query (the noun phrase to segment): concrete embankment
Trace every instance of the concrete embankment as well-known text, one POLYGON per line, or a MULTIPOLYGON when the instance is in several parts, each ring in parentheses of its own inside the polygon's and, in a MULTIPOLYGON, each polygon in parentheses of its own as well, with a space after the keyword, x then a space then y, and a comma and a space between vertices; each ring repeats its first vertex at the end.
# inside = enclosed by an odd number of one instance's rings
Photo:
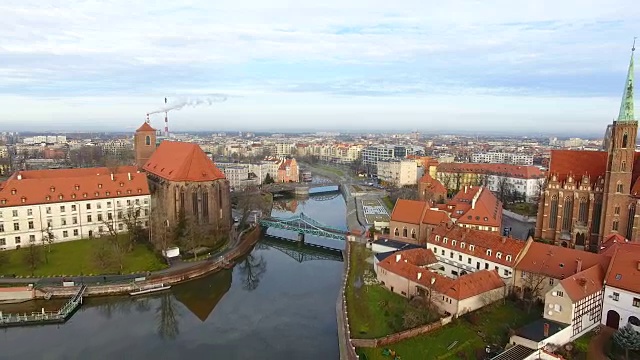
MULTIPOLYGON (((161 284, 168 285, 174 285, 201 277, 213 273, 231 265, 234 261, 250 252, 253 247, 260 238, 261 231, 259 227, 254 227, 240 235, 241 239, 235 247, 224 254, 188 268, 181 269, 174 272, 169 272, 157 275, 152 275, 143 281, 116 284, 96 285, 88 286, 85 293, 86 296, 102 296, 127 294, 137 290, 142 287, 161 284)), ((79 286, 47 286, 40 289, 43 293, 53 297, 69 297, 74 295, 78 290, 79 286)))
POLYGON ((535 223, 537 218, 533 217, 524 216, 508 210, 507 209, 503 209, 503 215, 521 222, 535 223))

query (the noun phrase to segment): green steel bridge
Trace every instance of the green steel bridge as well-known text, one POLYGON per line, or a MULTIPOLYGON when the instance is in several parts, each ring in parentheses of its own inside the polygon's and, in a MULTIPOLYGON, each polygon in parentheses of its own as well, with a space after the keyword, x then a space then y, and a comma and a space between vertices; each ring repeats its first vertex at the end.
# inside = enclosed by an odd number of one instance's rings
POLYGON ((260 219, 259 223, 264 228, 273 228, 293 231, 298 233, 298 240, 304 241, 304 235, 306 234, 338 240, 345 240, 349 232, 331 227, 321 223, 307 216, 303 212, 298 215, 288 218, 267 217, 260 219))
POLYGON ((319 245, 299 242, 299 241, 277 236, 267 235, 262 238, 261 243, 266 245, 283 253, 300 263, 307 261, 320 260, 326 260, 343 262, 343 258, 342 251, 328 247, 319 245))

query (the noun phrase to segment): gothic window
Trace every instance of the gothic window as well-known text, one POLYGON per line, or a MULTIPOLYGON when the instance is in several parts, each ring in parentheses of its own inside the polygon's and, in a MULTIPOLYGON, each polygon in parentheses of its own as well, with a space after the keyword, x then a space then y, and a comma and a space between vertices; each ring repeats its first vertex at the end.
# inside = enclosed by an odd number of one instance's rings
POLYGON ((623 191, 623 185, 622 183, 618 183, 617 186, 616 192, 618 193, 622 193, 623 191))
POLYGON ((558 199, 557 195, 553 195, 551 201, 550 217, 549 222, 549 229, 555 229, 557 224, 558 201, 558 199))
POLYGON ((586 223, 588 218, 588 205, 587 198, 583 197, 584 198, 580 198, 579 207, 578 221, 582 223, 586 223))
POLYGON ((570 231, 571 229, 572 218, 573 202, 573 198, 571 197, 566 197, 564 201, 562 224, 562 230, 565 231, 570 231))
POLYGON ((195 220, 197 221, 198 217, 198 199, 197 190, 192 192, 192 213, 193 215, 195 220))
POLYGON ((628 239, 632 239, 635 213, 636 212, 636 208, 635 204, 631 203, 629 207, 629 212, 628 216, 627 225, 626 238, 628 239))
POLYGON ((145 143, 148 147, 150 144, 151 139, 149 135, 148 134, 145 138, 145 143))
POLYGON ((202 195, 202 213, 204 222, 206 223, 209 215, 208 200, 208 192, 204 191, 202 195))
POLYGON ((622 148, 627 148, 628 139, 628 135, 626 133, 623 135, 622 142, 622 148))
POLYGON ((619 224, 618 220, 614 220, 612 226, 612 231, 618 231, 619 224))
POLYGON ((592 233, 595 234, 599 233, 600 222, 601 218, 602 208, 602 204, 600 199, 597 199, 595 203, 593 215, 593 222, 592 233))
POLYGON ((411 232, 411 237, 414 239, 416 239, 416 234, 415 229, 412 229, 411 232))
POLYGON ((407 227, 403 228, 403 235, 401 236, 406 237, 407 237, 407 228, 405 228, 407 227))
POLYGON ((395 228, 394 233, 395 236, 399 236, 399 229, 397 228, 395 228))
POLYGON ((622 172, 626 171, 626 161, 623 160, 621 163, 621 171, 624 171, 622 172))
POLYGON ((614 208, 614 214, 616 215, 620 215, 620 206, 616 204, 614 208))

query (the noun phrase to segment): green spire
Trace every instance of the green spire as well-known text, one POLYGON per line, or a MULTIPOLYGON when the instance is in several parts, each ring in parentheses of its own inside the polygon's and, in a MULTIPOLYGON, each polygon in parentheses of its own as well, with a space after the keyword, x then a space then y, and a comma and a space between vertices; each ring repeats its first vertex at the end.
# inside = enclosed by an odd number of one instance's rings
POLYGON ((634 114, 633 89, 634 67, 633 54, 635 50, 635 37, 634 39, 631 57, 626 81, 619 113, 618 120, 623 122, 627 121, 635 121, 634 114))

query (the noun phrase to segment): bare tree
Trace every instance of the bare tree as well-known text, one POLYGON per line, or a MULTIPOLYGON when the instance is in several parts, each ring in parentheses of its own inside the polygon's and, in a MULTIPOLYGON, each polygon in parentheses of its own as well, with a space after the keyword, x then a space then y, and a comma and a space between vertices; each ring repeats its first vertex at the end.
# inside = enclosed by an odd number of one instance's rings
POLYGON ((453 177, 452 179, 452 174, 447 172, 439 172, 437 175, 438 180, 442 183, 445 188, 449 191, 452 189, 452 183, 453 177))
POLYGON ((36 269, 42 262, 42 255, 40 251, 42 249, 36 245, 35 241, 30 241, 25 252, 24 251, 23 259, 24 261, 31 271, 31 275, 33 276, 36 269))
POLYGON ((502 176, 498 180, 496 194, 497 198, 504 204, 512 203, 513 198, 513 194, 515 190, 508 177, 502 176))
POLYGON ((172 293, 164 293, 160 299, 160 303, 156 310, 156 315, 158 323, 157 326, 158 333, 162 339, 173 339, 180 333, 179 324, 179 312, 174 300, 172 293))
POLYGON ((462 187, 462 182, 464 174, 460 172, 457 172, 452 175, 453 177, 454 189, 456 193, 459 192, 462 187))
POLYGON ((109 242, 103 241, 99 241, 92 247, 92 260, 95 265, 102 271, 106 273, 111 272, 117 267, 116 258, 114 255, 114 250, 112 246, 109 242))
POLYGON ((264 213, 270 213, 270 194, 263 193, 255 186, 247 186, 242 190, 234 194, 237 196, 237 209, 241 211, 242 215, 238 225, 238 229, 243 229, 246 225, 250 215, 254 211, 261 211, 264 213))
MULTIPOLYGON (((521 295, 523 300, 527 303, 527 311, 530 312, 533 305, 541 296, 546 283, 548 279, 545 275, 538 273, 534 273, 528 272, 522 275, 523 285, 523 290, 521 295)), ((547 262, 545 261, 543 264, 547 262)))
POLYGON ((46 251, 44 252, 45 262, 45 263, 49 263, 48 257, 48 253, 52 252, 51 251, 51 246, 54 242, 55 240, 55 236, 50 226, 47 226, 47 228, 43 230, 41 241, 44 248, 46 245, 46 251))
POLYGON ((154 206, 151 207, 152 210, 150 218, 150 242, 158 252, 166 251, 172 244, 174 240, 173 236, 174 232, 171 221, 169 219, 160 194, 158 198, 154 203, 154 206))
POLYGON ((255 290, 258 286, 262 277, 266 271, 266 261, 262 255, 255 255, 252 253, 245 257, 245 258, 239 265, 239 270, 242 275, 243 289, 250 291, 255 290))
POLYGON ((199 224, 197 220, 192 217, 187 217, 184 229, 180 237, 180 241, 187 251, 192 252, 197 260, 198 250, 201 247, 206 246, 211 235, 212 230, 210 226, 204 226, 203 224, 199 224))
POLYGON ((141 220, 141 214, 142 210, 139 204, 132 203, 126 210, 123 215, 124 215, 122 220, 126 229, 125 236, 129 252, 133 251, 135 246, 143 237, 143 230, 141 220))

